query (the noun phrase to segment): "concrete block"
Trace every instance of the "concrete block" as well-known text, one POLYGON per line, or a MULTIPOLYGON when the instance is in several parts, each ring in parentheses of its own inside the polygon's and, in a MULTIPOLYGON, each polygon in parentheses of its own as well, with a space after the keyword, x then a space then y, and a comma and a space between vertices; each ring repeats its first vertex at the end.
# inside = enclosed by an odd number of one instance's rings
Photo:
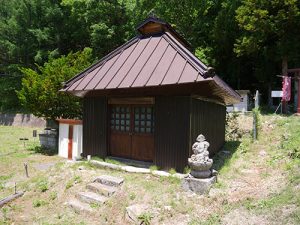
POLYGON ((187 191, 191 191, 197 194, 203 195, 201 194, 207 194, 214 183, 216 183, 216 176, 213 176, 209 178, 198 178, 190 177, 191 176, 182 179, 182 185, 183 189, 187 191))
POLYGON ((104 196, 97 194, 93 192, 79 192, 76 197, 83 202, 90 204, 92 203, 101 204, 105 203, 106 202, 108 198, 104 196))
POLYGON ((87 184, 87 189, 89 189, 89 190, 103 195, 108 197, 113 195, 117 190, 117 188, 113 186, 110 186, 103 184, 95 182, 96 183, 93 183, 87 184))
POLYGON ((75 212, 80 214, 83 213, 91 213, 93 211, 89 204, 78 201, 80 200, 74 199, 66 203, 66 205, 67 205, 72 208, 75 212))
POLYGON ((124 178, 110 176, 108 175, 103 175, 98 177, 93 181, 96 182, 100 182, 98 183, 105 184, 111 186, 116 186, 116 187, 121 185, 124 181, 124 178))

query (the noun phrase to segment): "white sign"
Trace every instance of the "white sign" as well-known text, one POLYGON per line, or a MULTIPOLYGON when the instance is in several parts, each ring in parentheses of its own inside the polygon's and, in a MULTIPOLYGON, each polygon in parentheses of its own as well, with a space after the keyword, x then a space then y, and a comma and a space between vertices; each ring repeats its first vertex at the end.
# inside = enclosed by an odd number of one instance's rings
POLYGON ((277 96, 278 98, 283 96, 283 91, 272 91, 271 94, 271 96, 276 98, 277 96))

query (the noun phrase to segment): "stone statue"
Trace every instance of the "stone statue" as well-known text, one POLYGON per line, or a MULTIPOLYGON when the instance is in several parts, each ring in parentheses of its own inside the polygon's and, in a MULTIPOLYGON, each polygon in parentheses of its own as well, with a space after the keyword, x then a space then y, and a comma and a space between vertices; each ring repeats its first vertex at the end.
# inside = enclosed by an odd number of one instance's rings
POLYGON ((212 167, 213 161, 213 160, 209 158, 209 154, 208 150, 209 144, 205 139, 204 135, 200 134, 197 138, 195 143, 193 144, 192 149, 194 154, 188 159, 188 163, 191 169, 191 175, 196 178, 206 178, 211 177, 212 173, 210 169, 212 167))

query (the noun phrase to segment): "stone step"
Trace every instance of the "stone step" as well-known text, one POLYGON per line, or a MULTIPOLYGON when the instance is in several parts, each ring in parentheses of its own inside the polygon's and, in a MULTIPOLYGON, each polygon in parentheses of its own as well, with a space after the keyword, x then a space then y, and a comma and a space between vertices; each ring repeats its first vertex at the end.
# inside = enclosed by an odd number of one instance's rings
POLYGON ((113 195, 117 190, 117 187, 111 186, 109 186, 105 184, 94 182, 96 183, 91 183, 87 184, 87 189, 88 189, 93 192, 101 194, 107 197, 109 197, 113 195))
POLYGON ((85 213, 89 213, 93 212, 93 210, 89 204, 82 202, 77 199, 73 199, 69 201, 65 204, 72 208, 75 212, 80 214, 85 213))
POLYGON ((76 197, 83 202, 90 204, 93 203, 98 204, 102 204, 106 202, 108 198, 104 196, 97 194, 93 192, 80 192, 78 193, 77 193, 76 197))
POLYGON ((115 186, 115 187, 119 186, 124 182, 124 178, 110 176, 108 175, 103 175, 98 177, 93 181, 96 182, 107 185, 111 186, 115 186))

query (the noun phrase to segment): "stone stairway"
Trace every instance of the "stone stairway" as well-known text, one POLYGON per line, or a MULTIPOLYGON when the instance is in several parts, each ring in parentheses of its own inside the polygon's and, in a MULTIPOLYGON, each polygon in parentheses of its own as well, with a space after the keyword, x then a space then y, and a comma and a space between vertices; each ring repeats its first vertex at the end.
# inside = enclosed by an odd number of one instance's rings
POLYGON ((76 198, 72 199, 66 203, 68 206, 72 208, 75 212, 80 213, 89 213, 93 212, 93 207, 92 209, 91 204, 96 204, 101 205, 105 203, 108 199, 110 197, 120 188, 124 181, 124 179, 107 175, 103 175, 98 177, 93 181, 93 182, 86 185, 86 189, 88 189, 89 190, 83 192, 79 192, 76 194, 76 198))

